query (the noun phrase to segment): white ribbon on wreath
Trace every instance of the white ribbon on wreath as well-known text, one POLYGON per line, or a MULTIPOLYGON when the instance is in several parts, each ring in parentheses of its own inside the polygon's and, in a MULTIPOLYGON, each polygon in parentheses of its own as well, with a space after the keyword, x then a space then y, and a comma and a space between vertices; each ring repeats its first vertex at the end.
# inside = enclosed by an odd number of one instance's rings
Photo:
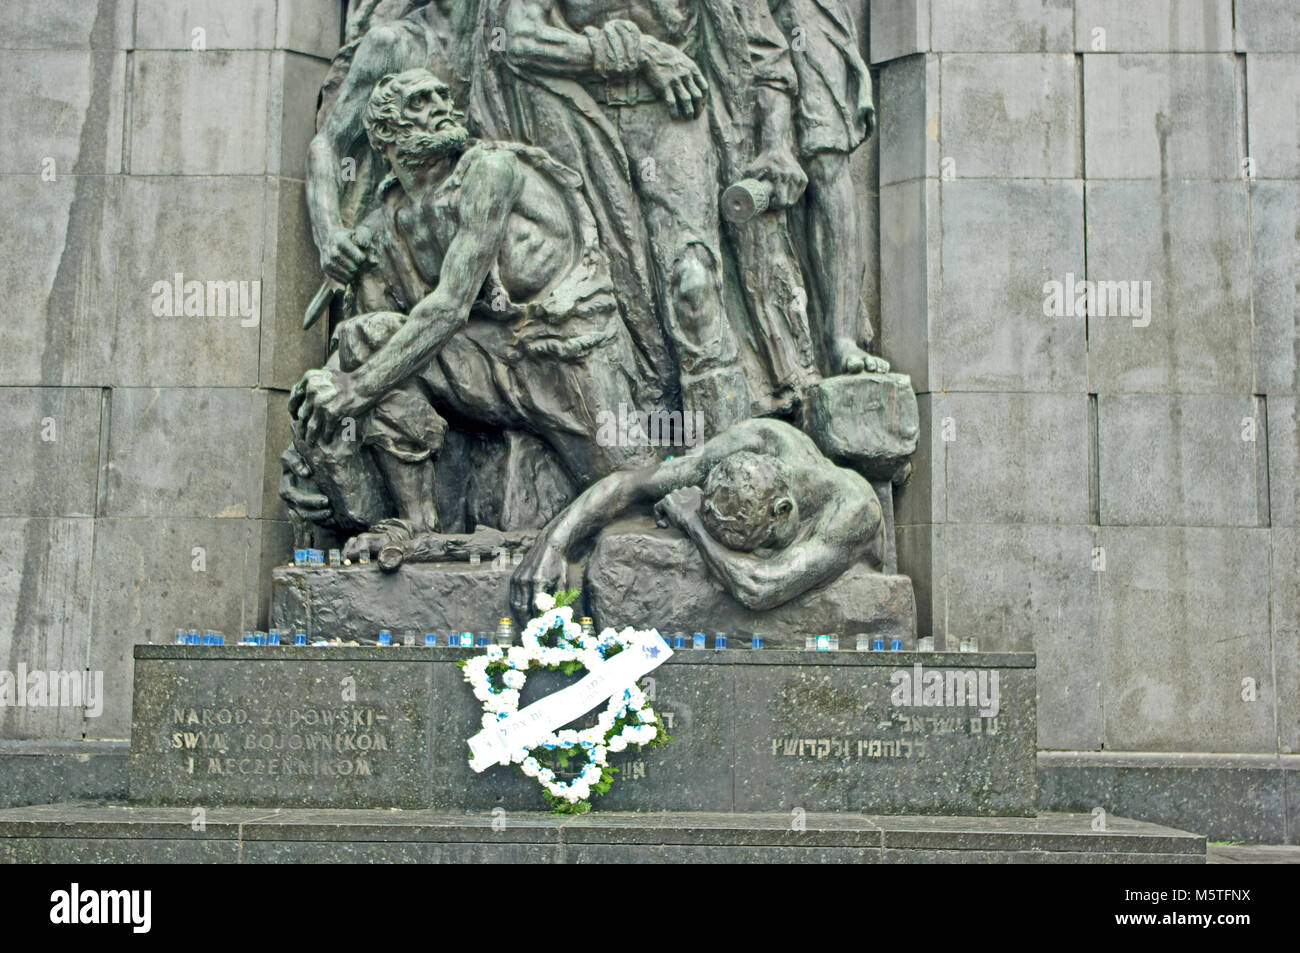
POLYGON ((518 646, 493 646, 463 665, 463 676, 483 706, 482 732, 470 739, 470 766, 478 772, 493 764, 518 764, 525 775, 536 779, 553 797, 573 803, 587 799, 600 779, 610 754, 653 742, 659 733, 658 717, 635 680, 673 654, 657 631, 607 628, 598 635, 584 635, 569 606, 555 607, 554 597, 539 593, 536 602, 542 614, 527 623, 518 646), (586 686, 588 697, 578 702, 582 711, 570 710, 556 717, 554 704, 543 713, 547 698, 519 712, 520 693, 532 668, 555 670, 575 661, 590 673, 583 682, 550 696, 552 700, 586 686), (588 761, 576 778, 566 783, 558 780, 553 770, 541 764, 532 753, 536 748, 585 753, 588 761), (597 706, 603 700, 607 701, 593 728, 553 730, 597 706), (494 684, 490 670, 495 663, 501 673, 501 687, 494 684), (543 645, 542 637, 556 631, 557 646, 543 645), (608 682, 616 667, 625 677, 620 684, 608 682), (606 660, 610 655, 624 656, 621 665, 606 660))

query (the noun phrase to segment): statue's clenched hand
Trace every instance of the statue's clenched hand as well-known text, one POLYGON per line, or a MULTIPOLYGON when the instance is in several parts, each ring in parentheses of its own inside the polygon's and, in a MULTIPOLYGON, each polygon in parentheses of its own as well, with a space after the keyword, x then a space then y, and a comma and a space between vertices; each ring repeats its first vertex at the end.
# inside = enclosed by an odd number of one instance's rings
POLYGON ((674 490, 657 503, 654 511, 658 525, 662 527, 672 526, 684 530, 691 524, 698 521, 702 498, 702 491, 697 486, 688 486, 674 490))
POLYGON ((365 232, 360 230, 356 233, 348 229, 340 229, 331 233, 320 251, 320 261, 322 269, 328 277, 342 284, 348 284, 354 280, 361 267, 367 259, 365 232))
POLYGON ((311 522, 324 522, 332 517, 332 508, 328 497, 314 489, 312 468, 294 448, 290 447, 281 455, 282 475, 279 486, 279 494, 286 506, 304 520, 311 522))
POLYGON ((290 413, 303 427, 303 436, 308 444, 331 441, 344 419, 358 415, 364 408, 364 403, 357 393, 352 375, 339 371, 328 369, 309 370, 291 392, 289 402, 290 413))
POLYGON ((808 179, 793 152, 785 145, 761 153, 745 171, 745 176, 755 178, 767 183, 772 191, 769 209, 782 209, 794 205, 802 195, 807 185, 808 179))

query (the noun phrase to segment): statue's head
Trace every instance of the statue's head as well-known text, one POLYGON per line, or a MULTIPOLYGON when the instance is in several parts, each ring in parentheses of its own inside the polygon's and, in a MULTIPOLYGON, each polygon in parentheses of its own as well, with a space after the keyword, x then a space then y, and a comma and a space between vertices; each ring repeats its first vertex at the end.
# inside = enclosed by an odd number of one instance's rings
POLYGON ((374 86, 363 119, 371 145, 396 165, 425 168, 449 153, 460 150, 468 138, 468 131, 460 122, 464 115, 454 108, 450 88, 427 69, 419 68, 385 76, 374 86))
POLYGON ((798 508, 792 494, 788 470, 776 457, 741 450, 725 457, 712 468, 703 485, 700 515, 705 528, 714 539, 730 549, 747 552, 763 547, 783 548, 792 544, 798 529, 799 519, 798 508))

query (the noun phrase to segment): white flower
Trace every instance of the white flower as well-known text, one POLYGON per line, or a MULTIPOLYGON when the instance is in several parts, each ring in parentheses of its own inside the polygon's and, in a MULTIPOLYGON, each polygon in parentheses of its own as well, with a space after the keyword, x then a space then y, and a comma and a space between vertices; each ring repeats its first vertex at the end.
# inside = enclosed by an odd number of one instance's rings
POLYGON ((545 593, 538 593, 535 599, 535 604, 538 610, 544 613, 549 611, 554 608, 556 600, 553 596, 545 593))
POLYGON ((514 689, 521 689, 525 686, 526 679, 524 674, 515 670, 511 670, 504 673, 503 680, 507 688, 514 689))
POLYGON ((495 726, 498 720, 498 716, 490 712, 484 714, 482 717, 481 724, 484 729, 489 729, 495 726))
POLYGON ((521 769, 526 776, 531 777, 537 777, 541 770, 540 763, 532 756, 526 758, 520 763, 521 769))
POLYGON ((616 753, 624 751, 627 747, 627 742, 622 734, 612 737, 608 744, 608 750, 616 753))
POLYGON ((483 658, 487 661, 494 661, 502 659, 504 655, 504 651, 502 647, 497 645, 490 645, 487 649, 483 658))
POLYGON ((519 692, 517 689, 507 688, 500 693, 498 697, 500 706, 502 710, 514 710, 518 708, 519 702, 519 692))

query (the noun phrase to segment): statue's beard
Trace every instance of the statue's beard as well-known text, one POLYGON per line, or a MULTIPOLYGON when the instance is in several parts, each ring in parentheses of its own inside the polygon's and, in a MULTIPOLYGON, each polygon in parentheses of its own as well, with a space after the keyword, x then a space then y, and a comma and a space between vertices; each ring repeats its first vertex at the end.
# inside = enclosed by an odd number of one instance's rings
POLYGON ((435 132, 410 132, 396 148, 396 158, 405 167, 409 169, 427 168, 448 154, 457 150, 468 140, 468 131, 463 127, 458 125, 435 132))

